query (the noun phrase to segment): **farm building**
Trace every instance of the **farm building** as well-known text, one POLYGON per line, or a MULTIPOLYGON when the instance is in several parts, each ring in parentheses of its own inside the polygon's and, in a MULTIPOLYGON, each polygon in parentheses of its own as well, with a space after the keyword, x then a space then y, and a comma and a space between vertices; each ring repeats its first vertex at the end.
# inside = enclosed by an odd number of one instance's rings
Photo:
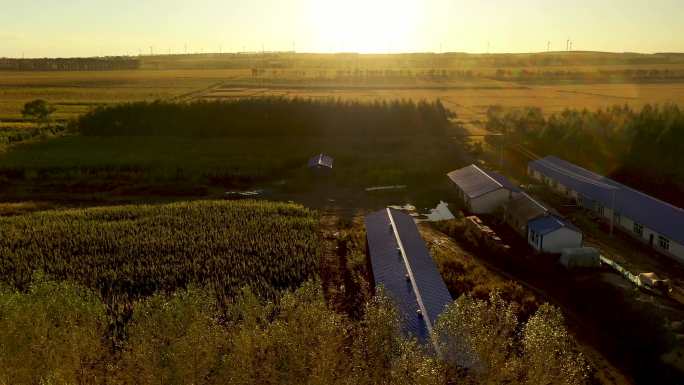
POLYGON ((458 196, 462 200, 467 210, 474 214, 487 214, 492 213, 512 198, 514 192, 519 191, 508 179, 497 173, 490 171, 486 171, 475 165, 468 166, 451 172, 447 175, 456 188, 458 196))
POLYGON ((527 238, 530 245, 539 252, 546 253, 561 253, 564 249, 581 247, 583 242, 583 236, 581 231, 571 224, 554 215, 547 215, 532 220, 527 224, 528 231, 527 238))
POLYGON ((390 297, 394 300, 401 315, 405 332, 424 342, 428 341, 434 323, 443 310, 453 299, 450 295, 412 217, 394 209, 388 208, 367 215, 365 219, 368 252, 370 257, 373 278, 376 286, 382 285, 390 297))
POLYGON ((576 201, 578 205, 594 212, 613 226, 623 230, 661 253, 675 258, 684 263, 684 210, 669 204, 605 177, 553 156, 547 157, 528 163, 528 175, 548 185, 557 192, 576 201))
POLYGON ((308 167, 314 169, 333 169, 333 163, 334 159, 327 155, 321 153, 309 159, 308 163, 308 167))
POLYGON ((508 225, 521 235, 526 238, 528 230, 528 224, 530 221, 542 216, 548 215, 549 211, 546 207, 525 193, 521 193, 504 205, 504 219, 508 225))

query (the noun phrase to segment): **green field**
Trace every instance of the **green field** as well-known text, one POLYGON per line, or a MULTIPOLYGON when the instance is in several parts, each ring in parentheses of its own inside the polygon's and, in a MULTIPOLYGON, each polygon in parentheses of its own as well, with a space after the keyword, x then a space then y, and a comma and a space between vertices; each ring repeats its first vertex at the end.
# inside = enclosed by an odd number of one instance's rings
POLYGON ((283 289, 298 287, 302 282, 316 276, 319 256, 315 214, 297 205, 260 202, 201 201, 152 206, 141 205, 38 212, 0 219, 3 236, 0 242, 0 261, 2 281, 15 287, 24 287, 31 281, 34 271, 39 270, 56 279, 75 281, 99 291, 104 297, 125 299, 154 294, 158 291, 172 291, 192 284, 209 285, 219 293, 233 294, 244 286, 251 286, 254 291, 264 296, 271 296, 283 289))

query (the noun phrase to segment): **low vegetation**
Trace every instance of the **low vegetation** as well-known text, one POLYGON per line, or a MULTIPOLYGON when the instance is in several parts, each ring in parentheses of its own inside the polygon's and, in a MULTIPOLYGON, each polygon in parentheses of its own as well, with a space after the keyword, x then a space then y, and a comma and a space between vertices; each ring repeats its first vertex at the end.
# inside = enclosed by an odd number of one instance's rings
POLYGON ((192 195, 204 195, 207 187, 235 188, 292 179, 288 186, 295 189, 308 187, 306 163, 311 156, 323 152, 335 157, 334 181, 340 186, 368 187, 374 185, 402 184, 421 185, 428 180, 440 177, 452 167, 460 155, 449 142, 447 134, 450 113, 438 102, 431 103, 397 102, 368 104, 337 101, 318 101, 298 99, 266 98, 224 103, 219 102, 177 103, 135 103, 99 108, 81 118, 75 125, 75 131, 81 133, 38 143, 18 146, 0 158, 0 176, 5 176, 9 182, 4 188, 18 190, 20 195, 28 191, 42 190, 36 186, 58 193, 109 193, 117 195, 135 195, 136 188, 143 192, 149 186, 172 186, 169 190, 187 186, 192 195))

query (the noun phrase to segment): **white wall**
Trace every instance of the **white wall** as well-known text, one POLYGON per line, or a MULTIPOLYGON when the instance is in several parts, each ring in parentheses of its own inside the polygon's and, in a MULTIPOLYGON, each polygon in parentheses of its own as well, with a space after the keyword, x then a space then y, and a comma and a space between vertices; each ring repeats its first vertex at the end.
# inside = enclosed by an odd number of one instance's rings
POLYGON ((510 191, 504 188, 499 189, 470 200, 470 211, 475 214, 491 214, 499 208, 510 199, 510 191))
POLYGON ((671 240, 670 241, 670 254, 676 259, 680 262, 684 263, 684 245, 682 245, 678 243, 671 240))
MULTIPOLYGON (((650 244, 650 236, 653 235, 653 241, 652 248, 661 253, 674 258, 684 263, 684 246, 668 238, 670 242, 669 250, 665 250, 659 247, 659 233, 649 228, 642 224, 643 228, 643 233, 641 236, 634 232, 634 221, 630 218, 621 213, 620 218, 614 222, 614 226, 621 229, 635 238, 647 244, 650 244)), ((612 211, 610 207, 604 206, 602 218, 609 223, 612 215, 612 211)), ((528 169, 528 173, 534 178, 548 184, 540 173, 528 169)), ((559 184, 554 189, 556 192, 563 193, 563 186, 559 184)), ((578 194, 574 191, 570 191, 570 196, 578 197, 578 194)))
POLYGON ((559 253, 566 248, 576 248, 582 246, 582 234, 568 228, 564 227, 543 236, 541 242, 541 251, 549 253, 559 253))

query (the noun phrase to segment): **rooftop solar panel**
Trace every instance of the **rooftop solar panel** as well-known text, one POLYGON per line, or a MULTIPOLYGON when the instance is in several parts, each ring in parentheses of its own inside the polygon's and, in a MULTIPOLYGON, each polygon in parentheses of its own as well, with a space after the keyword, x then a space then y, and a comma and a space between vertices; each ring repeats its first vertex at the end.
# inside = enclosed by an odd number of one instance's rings
POLYGON ((368 215, 365 220, 371 264, 376 285, 382 285, 390 297, 394 300, 401 315, 405 332, 413 335, 423 342, 428 340, 431 327, 443 309, 452 299, 424 243, 412 218, 405 214, 393 209, 385 209, 368 215))

